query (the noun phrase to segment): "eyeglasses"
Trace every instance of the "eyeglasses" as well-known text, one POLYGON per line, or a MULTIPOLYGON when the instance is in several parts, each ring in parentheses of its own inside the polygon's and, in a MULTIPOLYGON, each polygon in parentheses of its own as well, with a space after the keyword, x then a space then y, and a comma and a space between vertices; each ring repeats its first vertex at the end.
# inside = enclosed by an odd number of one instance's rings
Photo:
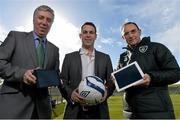
POLYGON ((97 34, 93 31, 88 31, 84 30, 83 29, 82 34, 97 34))
POLYGON ((136 29, 134 29, 130 31, 124 33, 124 36, 126 36, 130 34, 130 33, 133 34, 137 33, 139 31, 136 29))

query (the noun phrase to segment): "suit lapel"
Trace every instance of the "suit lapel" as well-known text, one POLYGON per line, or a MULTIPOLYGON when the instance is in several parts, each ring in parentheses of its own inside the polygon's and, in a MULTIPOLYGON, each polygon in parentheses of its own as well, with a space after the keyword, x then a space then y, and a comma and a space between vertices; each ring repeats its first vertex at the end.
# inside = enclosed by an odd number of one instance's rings
POLYGON ((27 44, 27 48, 31 56, 30 58, 31 58, 34 64, 34 66, 37 66, 37 60, 36 55, 37 57, 36 52, 35 44, 33 36, 33 32, 30 32, 28 36, 27 35, 27 40, 25 44, 27 44))
POLYGON ((99 58, 98 53, 95 49, 95 68, 94 66, 95 70, 95 74, 97 77, 98 73, 98 66, 99 60, 98 56, 99 58))
POLYGON ((81 51, 77 52, 76 57, 75 59, 73 57, 72 59, 77 60, 75 62, 76 66, 77 64, 78 72, 77 70, 78 75, 76 75, 81 77, 77 80, 80 80, 80 81, 77 82, 78 85, 80 82, 82 78, 82 64, 80 52, 81 51))
POLYGON ((45 69, 47 67, 48 61, 49 60, 51 60, 47 58, 51 58, 51 55, 53 55, 52 50, 53 52, 53 48, 51 47, 49 42, 47 41, 46 47, 45 50, 45 56, 43 68, 45 69))
POLYGON ((81 59, 80 50, 77 55, 77 66, 79 66, 79 71, 78 71, 82 79, 82 63, 81 59))

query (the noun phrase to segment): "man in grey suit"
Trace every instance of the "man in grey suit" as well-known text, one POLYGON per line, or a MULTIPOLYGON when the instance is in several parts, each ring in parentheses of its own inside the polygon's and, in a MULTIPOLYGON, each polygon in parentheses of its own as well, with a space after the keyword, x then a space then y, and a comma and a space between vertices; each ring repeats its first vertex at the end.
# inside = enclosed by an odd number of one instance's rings
POLYGON ((115 88, 113 83, 110 79, 111 72, 113 71, 112 68, 112 64, 109 55, 106 54, 95 50, 94 45, 97 36, 96 32, 96 28, 95 25, 91 22, 87 22, 82 25, 81 30, 80 37, 82 41, 82 48, 78 51, 73 52, 65 55, 64 61, 63 63, 61 75, 63 82, 63 88, 59 89, 65 93, 63 97, 67 100, 68 104, 67 102, 66 108, 64 114, 64 119, 109 119, 109 112, 107 103, 107 99, 113 92, 115 88), (80 96, 77 89, 82 79, 90 75, 95 75, 99 77, 104 81, 106 88, 106 95, 100 104, 92 106, 88 106, 82 107, 81 105, 83 102, 83 97, 80 96))
POLYGON ((51 119, 51 111, 50 98, 47 87, 43 88, 36 88, 37 78, 33 74, 34 70, 38 68, 49 70, 59 70, 59 49, 54 45, 48 41, 46 37, 50 29, 54 19, 54 11, 49 7, 45 5, 37 7, 34 13, 33 19, 34 29, 32 32, 23 32, 11 31, 8 35, 4 42, 0 45, 0 76, 5 80, 0 91, 0 118, 20 119, 23 118, 40 118, 38 119, 44 118, 51 119), (38 60, 38 54, 37 49, 40 44, 39 38, 41 39, 44 52, 43 55, 42 64, 39 64, 38 60))

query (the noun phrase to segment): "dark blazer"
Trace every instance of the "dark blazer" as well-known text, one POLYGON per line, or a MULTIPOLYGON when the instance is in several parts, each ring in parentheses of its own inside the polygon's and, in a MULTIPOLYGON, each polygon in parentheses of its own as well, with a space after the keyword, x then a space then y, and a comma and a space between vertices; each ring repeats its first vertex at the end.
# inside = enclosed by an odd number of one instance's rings
MULTIPOLYGON (((64 86, 59 90, 64 91, 61 93, 64 93, 63 96, 67 101, 68 102, 64 113, 64 117, 65 119, 69 118, 70 119, 77 118, 78 113, 80 105, 78 103, 72 104, 71 97, 72 91, 77 88, 82 78, 82 69, 81 58, 79 52, 80 51, 77 51, 66 55, 64 59, 63 65, 62 67, 61 76, 64 81, 64 86)), ((106 81, 106 84, 108 88, 108 96, 112 95, 113 92, 115 88, 114 85, 110 79, 110 75, 113 70, 112 69, 112 64, 109 55, 96 51, 95 52, 95 75, 106 81)), ((108 108, 107 101, 104 102, 97 106, 97 108, 100 112, 100 117, 103 118, 109 118, 109 113, 108 108)))
MULTIPOLYGON (((0 91, 0 118, 31 118, 31 115, 34 107, 38 108, 37 109, 38 114, 40 118, 51 118, 51 111, 50 98, 48 92, 48 88, 39 89, 34 86, 30 86, 23 83, 23 76, 26 70, 31 69, 35 69, 37 66, 36 50, 33 36, 33 32, 25 33, 27 32, 21 32, 11 31, 8 35, 4 42, 1 44, 0 49, 0 75, 4 80, 4 82, 0 91)), ((59 49, 51 43, 47 41, 45 51, 45 60, 43 68, 45 69, 54 70, 59 70, 59 49)))

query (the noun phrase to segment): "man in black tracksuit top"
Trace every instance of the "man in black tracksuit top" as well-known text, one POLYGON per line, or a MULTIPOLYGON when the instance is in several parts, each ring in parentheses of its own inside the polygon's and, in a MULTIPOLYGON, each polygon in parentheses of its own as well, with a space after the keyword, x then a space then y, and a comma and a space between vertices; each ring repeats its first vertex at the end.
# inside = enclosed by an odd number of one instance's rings
POLYGON ((118 66, 118 68, 121 68, 132 62, 137 61, 144 73, 145 74, 142 82, 139 84, 130 88, 126 89, 123 100, 124 106, 124 116, 126 119, 129 118, 142 119, 140 118, 147 119, 164 119, 162 118, 169 119, 174 119, 175 117, 173 107, 168 91, 168 85, 178 82, 180 79, 180 69, 177 62, 174 57, 171 53, 168 48, 161 44, 160 43, 150 42, 150 37, 144 37, 142 40, 140 39, 141 31, 135 22, 128 22, 123 25, 122 30, 122 37, 126 40, 127 44, 127 51, 121 54, 118 66))

